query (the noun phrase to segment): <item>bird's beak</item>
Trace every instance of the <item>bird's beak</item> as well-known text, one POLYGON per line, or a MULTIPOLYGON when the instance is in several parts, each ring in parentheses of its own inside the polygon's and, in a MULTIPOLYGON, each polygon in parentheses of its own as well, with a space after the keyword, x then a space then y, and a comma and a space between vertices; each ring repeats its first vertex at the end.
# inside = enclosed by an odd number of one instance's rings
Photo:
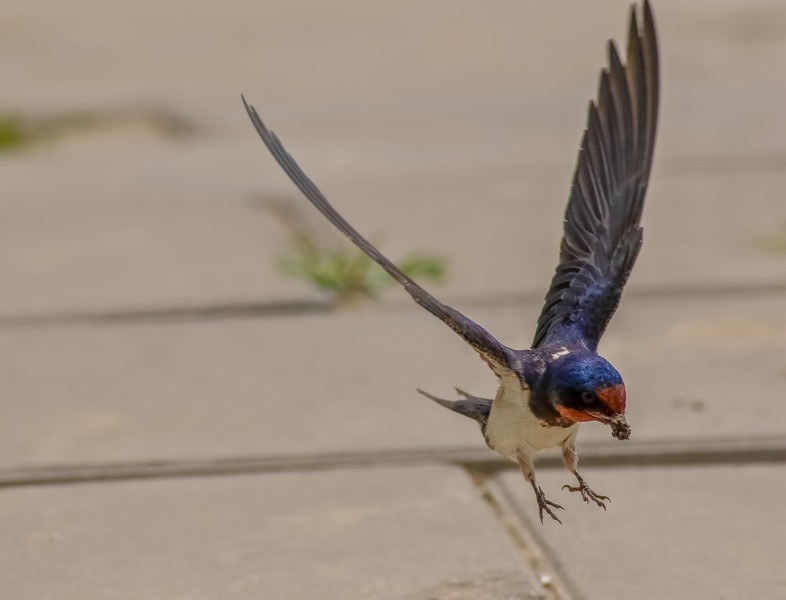
POLYGON ((621 413, 612 417, 609 417, 600 413, 594 413, 588 413, 596 420, 611 427, 612 431, 612 436, 620 440, 625 440, 629 439, 631 431, 630 427, 627 423, 624 413, 621 413))
POLYGON ((625 419, 626 397, 626 391, 623 384, 611 386, 600 390, 597 393, 600 400, 610 413, 615 416, 610 417, 596 412, 593 416, 602 423, 610 425, 613 437, 622 440, 629 439, 631 431, 625 419))

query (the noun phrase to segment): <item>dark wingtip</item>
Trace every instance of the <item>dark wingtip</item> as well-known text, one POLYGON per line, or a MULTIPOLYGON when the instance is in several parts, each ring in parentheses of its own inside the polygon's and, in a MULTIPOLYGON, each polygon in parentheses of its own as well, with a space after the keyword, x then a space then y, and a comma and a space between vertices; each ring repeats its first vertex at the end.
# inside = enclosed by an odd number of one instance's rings
POLYGON ((256 112, 253 106, 248 103, 244 95, 244 94, 241 93, 241 99, 246 110, 249 115, 256 112))
POLYGON ((243 94, 241 94, 241 99, 248 115, 252 123, 262 139, 271 150, 269 140, 266 138, 270 137, 274 140, 272 141, 279 142, 271 130, 267 128, 253 105, 248 103, 243 94))
POLYGON ((649 0, 643 0, 643 11, 645 22, 647 21, 654 22, 651 6, 649 0))
POLYGON ((618 69, 622 67, 622 64, 616 43, 613 39, 609 39, 607 43, 607 48, 609 67, 610 71, 613 68, 618 69))

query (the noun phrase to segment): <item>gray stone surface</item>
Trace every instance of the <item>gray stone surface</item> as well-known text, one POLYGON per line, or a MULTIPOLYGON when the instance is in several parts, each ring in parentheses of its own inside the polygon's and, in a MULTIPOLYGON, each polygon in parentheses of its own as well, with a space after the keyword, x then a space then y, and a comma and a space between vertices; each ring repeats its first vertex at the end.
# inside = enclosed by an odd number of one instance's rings
POLYGON ((568 472, 540 470, 538 479, 548 497, 564 506, 567 510, 559 512, 564 525, 548 522, 542 527, 538 521, 532 491, 518 473, 510 472, 501 476, 502 486, 526 519, 527 525, 565 575, 580 590, 579 599, 598 600, 612 598, 718 600, 739 600, 786 597, 786 578, 782 566, 786 548, 783 523, 786 519, 786 506, 783 501, 786 470, 783 465, 731 465, 698 467, 585 470, 584 476, 593 488, 613 498, 607 512, 583 504, 577 495, 560 490, 561 484, 571 482, 568 472))
MULTIPOLYGON (((225 123, 225 106, 242 90, 261 101, 314 111, 360 99, 366 109, 416 90, 421 93, 527 90, 527 95, 553 94, 570 100, 578 111, 584 107, 587 86, 593 86, 607 37, 623 38, 629 1, 615 0, 571 4, 569 15, 561 5, 505 0, 491 9, 470 0, 401 1, 370 5, 359 0, 337 0, 328 7, 316 1, 239 2, 228 12, 205 0, 156 2, 149 0, 123 5, 78 0, 57 7, 40 0, 7 6, 7 17, 15 28, 4 39, 5 50, 0 68, 20 85, 10 86, 5 98, 9 105, 48 111, 69 107, 164 103, 225 123), (189 22, 181 18, 187 5, 189 22)), ((775 75, 784 46, 785 10, 779 0, 685 2, 662 0, 654 7, 659 25, 667 84, 664 88, 665 131, 681 138, 674 148, 687 154, 730 154, 785 147, 784 123, 778 117, 786 90, 775 75), (750 109, 739 110, 740 97, 750 109)), ((571 110, 553 123, 540 115, 530 119, 549 139, 563 126, 574 146, 582 116, 571 110)), ((479 111, 477 119, 488 117, 487 111, 479 111)))
MULTIPOLYGON (((562 215, 584 118, 609 36, 622 41, 629 0, 561 4, 505 0, 492 5, 464 0, 238 2, 229 11, 205 0, 108 3, 5 2, 0 71, 8 82, 1 108, 39 118, 74 111, 107 115, 104 125, 0 157, 0 377, 4 418, 0 419, 0 471, 19 480, 70 464, 104 478, 178 460, 163 473, 215 473, 250 459, 315 458, 346 451, 368 466, 377 452, 484 447, 475 425, 417 396, 416 386, 446 396, 454 384, 481 395, 493 395, 495 379, 476 355, 440 323, 391 290, 383 304, 333 315, 226 318, 235 304, 324 299, 306 284, 284 278, 274 267, 288 236, 259 202, 290 198, 318 223, 251 130, 237 97, 243 91, 343 213, 393 258, 421 249, 447 257, 451 280, 435 292, 516 348, 528 346, 534 325, 543 295, 554 266, 562 215), (222 320, 203 312, 174 323, 169 318, 19 325, 18 316, 199 307, 227 307, 222 320), (156 118, 172 116, 189 126, 179 138, 156 118)), ((532 491, 512 469, 491 479, 491 506, 460 469, 446 466, 383 468, 1 488, 0 596, 23 600, 86 598, 221 598, 467 600, 555 598, 564 577, 578 598, 728 600, 785 597, 783 465, 586 470, 588 482, 614 499, 607 514, 559 490, 570 474, 540 469, 539 481, 553 499, 565 504, 564 527, 536 524, 532 491), (554 589, 540 589, 534 572, 553 576, 554 589)), ((658 149, 645 217, 645 246, 627 295, 600 348, 626 379, 634 441, 758 439, 786 434, 785 240, 786 128, 782 57, 786 51, 786 6, 777 0, 656 0, 664 76, 658 149)), ((606 427, 585 425, 579 443, 612 442, 606 427)))
MULTIPOLYGON (((360 312, 304 317, 122 325, 7 328, 0 331, 0 373, 5 411, 14 418, 0 420, 0 464, 6 467, 35 464, 266 455, 462 446, 484 447, 475 424, 437 406, 415 393, 417 387, 448 397, 454 384, 479 395, 493 395, 496 379, 476 354, 439 321, 415 307, 394 311, 369 308, 360 312)), ((628 298, 604 339, 600 350, 621 370, 629 390, 629 418, 635 440, 660 440, 784 434, 784 403, 772 401, 786 395, 786 337, 781 296, 757 298, 698 298, 669 301, 628 298)), ((515 348, 529 344, 537 312, 534 307, 467 308, 466 312, 515 348)), ((612 441, 608 428, 588 423, 579 439, 612 441)))
POLYGON ((772 400, 786 394, 786 325, 783 293, 758 298, 741 296, 681 298, 666 302, 657 300, 625 301, 601 344, 601 350, 621 371, 628 387, 628 411, 634 435, 646 439, 662 439, 764 435, 783 433, 783 405, 772 400))
MULTIPOLYGON (((561 218, 587 102, 593 92, 606 37, 622 38, 628 2, 574 3, 570 20, 559 5, 504 1, 491 10, 474 2, 404 2, 370 6, 356 0, 335 1, 327 11, 318 2, 242 2, 229 13, 206 1, 188 3, 189 25, 182 24, 183 2, 143 2, 120 6, 78 0, 58 8, 41 1, 8 6, 13 33, 4 37, 0 70, 13 82, 4 98, 8 108, 46 115, 65 110, 125 111, 136 107, 173 110, 197 127, 194 137, 177 141, 150 134, 146 127, 112 128, 103 135, 82 135, 0 160, 2 222, 0 226, 0 315, 314 297, 312 290, 277 273, 273 262, 287 244, 281 228, 250 202, 254 197, 298 197, 253 134, 237 97, 244 90, 342 210, 395 257, 421 248, 450 258, 449 294, 542 292, 554 265, 561 218)), ((663 110, 656 167, 646 216, 647 244, 631 286, 785 283, 784 255, 760 250, 759 238, 778 232, 786 218, 783 201, 786 122, 780 118, 786 90, 778 74, 786 29, 783 5, 774 0, 751 3, 669 2, 656 5, 664 56, 663 110)))
MULTIPOLYGON (((39 314, 68 311, 115 310, 168 306, 270 301, 319 297, 307 284, 282 276, 275 260, 290 247, 285 229, 254 199, 287 197, 297 202, 309 219, 338 241, 342 239, 302 200, 249 129, 243 145, 142 145, 136 149, 92 150, 86 154, 37 154, 0 160, 0 173, 6 192, 0 201, 4 216, 0 229, 0 315, 39 314)), ((571 166, 542 170, 495 163, 470 167, 473 157, 462 157, 447 165, 438 165, 442 151, 433 143, 421 153, 422 165, 413 165, 404 144, 384 161, 401 169, 397 174, 377 172, 361 158, 377 151, 360 142, 348 142, 342 166, 330 164, 331 150, 302 141, 292 146, 346 216, 395 259, 420 249, 446 257, 450 276, 442 295, 544 294, 554 268, 571 166)), ((784 171, 747 172, 733 166, 720 173, 684 171, 664 165, 655 175, 645 219, 646 243, 630 287, 636 288, 786 283, 785 254, 762 249, 761 238, 779 233, 786 216, 778 191, 786 186, 784 171)), ((445 148, 456 146, 448 139, 445 148)))
POLYGON ((514 545, 501 534, 501 527, 466 476, 457 469, 435 467, 290 474, 12 489, 0 490, 0 513, 4 525, 0 582, 5 597, 23 600, 86 598, 172 600, 285 598, 289 600, 328 598, 368 600, 389 598, 471 600, 489 598, 488 589, 507 589, 512 600, 544 597, 514 545))
POLYGON ((90 149, 76 154, 53 150, 51 154, 12 157, 0 161, 0 172, 8 187, 2 202, 8 218, 3 222, 0 258, 0 280, 7 291, 0 305, 3 315, 178 306, 243 300, 258 301, 315 296, 305 285, 280 276, 274 262, 287 245, 284 229, 254 204, 256 188, 234 175, 231 166, 221 175, 220 161, 214 159, 217 150, 208 147, 190 148, 178 142, 140 144, 131 148, 111 143, 109 149, 93 142, 90 149))
POLYGON ((255 453, 278 454, 440 445, 482 440, 473 424, 448 414, 415 392, 416 386, 435 384, 434 373, 443 373, 442 385, 452 384, 463 363, 474 365, 489 384, 494 378, 462 343, 418 313, 403 313, 224 321, 195 323, 3 330, 0 334, 0 371, 6 393, 3 402, 15 419, 0 421, 3 463, 34 464, 81 461, 224 456, 255 453))

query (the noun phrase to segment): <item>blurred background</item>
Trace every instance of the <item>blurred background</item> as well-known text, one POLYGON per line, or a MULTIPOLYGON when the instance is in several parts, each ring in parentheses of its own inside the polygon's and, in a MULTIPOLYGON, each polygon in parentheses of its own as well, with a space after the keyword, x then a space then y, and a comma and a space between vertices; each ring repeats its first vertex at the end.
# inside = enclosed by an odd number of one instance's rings
MULTIPOLYGON (((427 0, 285 1, 2 2, 0 49, 0 383, 0 511, 17 524, 2 555, 17 557, 0 579, 16 598, 44 598, 53 587, 137 597, 142 582, 168 597, 263 597, 388 598, 463 598, 434 590, 462 564, 463 549, 484 546, 460 524, 443 524, 457 538, 408 539, 428 557, 450 545, 460 556, 443 568, 412 557, 396 570, 378 546, 399 550, 389 531, 355 539, 359 522, 329 520, 334 535, 324 534, 326 507, 306 503, 294 517, 285 498, 324 486, 325 504, 348 502, 335 478, 314 481, 307 466, 330 456, 366 464, 412 456, 425 463, 449 462, 453 451, 492 461, 474 425, 426 402, 414 388, 449 396, 454 385, 490 398, 496 383, 485 365, 447 328, 370 274, 375 301, 335 293, 351 276, 340 267, 354 256, 297 192, 259 141, 241 105, 242 92, 345 217, 393 258, 408 258, 434 294, 482 324, 510 347, 528 347, 557 255, 561 223, 584 121, 610 39, 625 40, 629 1, 580 2, 427 0), (226 523, 201 538, 190 520, 171 532, 183 545, 163 546, 142 532, 157 529, 156 506, 181 503, 203 516, 228 502, 221 494, 192 507, 198 488, 167 487, 160 497, 135 487, 65 486, 60 501, 58 481, 111 479, 151 464, 170 466, 148 476, 170 486, 166 473, 215 472, 241 458, 256 475, 226 495, 257 498, 236 510, 262 531, 252 541, 226 523), (309 577, 297 551, 298 527, 315 556, 342 556, 332 570, 309 577), (232 558, 216 567, 205 549, 222 536, 232 558), (128 531, 120 531, 112 506, 144 495, 126 514, 128 531), (89 565, 94 554, 114 576, 70 569, 73 560, 89 565), (172 573, 137 561, 150 555, 180 561, 172 573), (367 553, 373 548, 384 574, 370 581, 367 553), (248 580, 247 556, 271 561, 248 580), (88 505, 105 527, 96 535, 91 519, 79 520, 88 505), (264 474, 294 464, 291 481, 264 474), (36 506, 65 506, 42 521, 36 506)), ((509 498, 528 560, 542 597, 608 597, 636 591, 637 597, 738 598, 734 578, 727 597, 705 582, 739 568, 759 582, 762 597, 786 597, 786 584, 775 562, 785 549, 776 531, 751 530, 745 511, 786 518, 769 481, 784 481, 782 466, 734 468, 711 449, 755 447, 772 460, 784 458, 786 354, 786 4, 773 0, 654 1, 661 50, 662 94, 656 158, 644 216, 645 246, 601 351, 626 378, 633 443, 655 449, 641 459, 653 472, 604 470, 602 492, 619 499, 606 515, 571 502, 564 530, 536 527, 529 490, 516 474, 450 476, 441 491, 477 502, 475 485, 509 498), (619 536, 614 560, 631 562, 628 584, 595 576, 610 557, 588 560, 582 547, 607 534, 619 536), (713 467, 694 478, 682 470, 654 470, 669 453, 688 458, 687 446, 699 447, 713 467), (747 479, 745 497, 728 492, 738 475, 747 479), (679 573, 678 585, 664 582, 662 569, 679 573), (641 520, 666 505, 662 522, 641 520), (713 556, 732 534, 739 545, 713 556), (659 573, 640 568, 657 554, 659 573), (685 505, 717 506, 689 515, 685 505), (631 550, 629 539, 650 540, 631 550)), ((391 489, 369 497, 363 513, 378 522, 396 506, 391 489)), ((600 460, 612 441, 605 428, 588 426, 581 438, 600 460)), ((417 489, 405 468, 394 477, 397 490, 417 489)), ((355 470, 353 485, 366 490, 377 475, 355 470)), ((554 495, 569 474, 555 471, 554 495)))

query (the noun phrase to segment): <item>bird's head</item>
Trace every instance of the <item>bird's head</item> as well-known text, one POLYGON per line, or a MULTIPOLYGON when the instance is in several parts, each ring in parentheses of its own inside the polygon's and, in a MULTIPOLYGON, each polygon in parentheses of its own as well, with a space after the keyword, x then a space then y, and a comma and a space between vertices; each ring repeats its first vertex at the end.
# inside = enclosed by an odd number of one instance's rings
POLYGON ((626 392, 622 378, 616 369, 605 359, 591 352, 576 351, 553 357, 548 367, 545 378, 546 392, 553 407, 560 417, 570 422, 597 421, 611 426, 613 436, 619 439, 629 439, 630 429, 625 420, 626 392))

